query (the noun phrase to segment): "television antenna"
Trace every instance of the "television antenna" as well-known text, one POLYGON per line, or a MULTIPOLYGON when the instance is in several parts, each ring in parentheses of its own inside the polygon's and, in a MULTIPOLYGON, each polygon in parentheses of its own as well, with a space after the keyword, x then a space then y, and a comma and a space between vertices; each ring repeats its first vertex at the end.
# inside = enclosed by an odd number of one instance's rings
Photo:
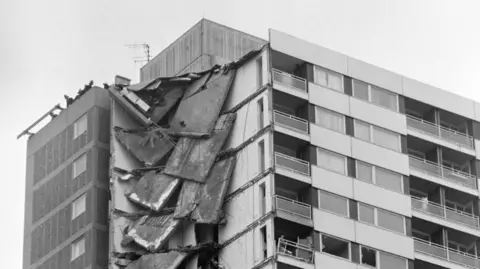
POLYGON ((124 45, 131 49, 141 48, 145 49, 144 50, 145 55, 142 57, 135 57, 133 58, 135 63, 140 62, 146 62, 150 61, 150 47, 147 43, 144 43, 140 44, 130 44, 124 45))

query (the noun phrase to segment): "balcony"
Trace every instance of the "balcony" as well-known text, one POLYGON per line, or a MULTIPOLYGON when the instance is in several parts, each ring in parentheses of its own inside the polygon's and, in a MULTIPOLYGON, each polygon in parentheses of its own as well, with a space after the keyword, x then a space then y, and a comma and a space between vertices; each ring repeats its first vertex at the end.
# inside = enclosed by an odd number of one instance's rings
POLYGON ((275 165, 287 170, 297 173, 304 174, 302 175, 310 176, 310 163, 307 161, 302 160, 288 155, 277 152, 275 152, 275 165))
POLYGON ((314 259, 314 251, 311 246, 309 246, 290 241, 283 238, 279 238, 278 240, 277 249, 277 253, 283 255, 289 256, 302 261, 309 263, 313 263, 314 259))
POLYGON ((432 136, 449 141, 458 145, 473 149, 474 147, 474 142, 473 137, 461 132, 456 131, 422 119, 409 115, 407 115, 407 124, 408 128, 413 129, 432 136))
POLYGON ((440 165, 436 163, 410 155, 410 166, 411 168, 428 174, 448 180, 454 183, 462 185, 472 189, 476 189, 476 176, 474 175, 440 165))
POLYGON ((450 221, 456 222, 462 225, 464 225, 478 229, 480 228, 479 222, 479 218, 477 216, 456 210, 430 201, 426 201, 413 197, 412 198, 412 209, 426 213, 430 215, 434 216, 450 221))
POLYGON ((276 209, 279 210, 295 215, 305 218, 309 219, 313 218, 312 217, 311 205, 291 199, 277 195, 275 197, 276 209))
POLYGON ((307 120, 297 117, 290 115, 286 113, 275 110, 274 111, 274 122, 278 125, 304 134, 308 134, 309 132, 309 124, 307 120))
POLYGON ((427 241, 418 238, 414 238, 414 247, 415 251, 421 253, 441 259, 445 260, 468 267, 473 268, 480 268, 480 260, 471 254, 460 252, 456 250, 450 249, 444 246, 427 241))
POLYGON ((302 92, 307 92, 307 80, 303 78, 275 69, 272 69, 272 73, 273 81, 302 92))

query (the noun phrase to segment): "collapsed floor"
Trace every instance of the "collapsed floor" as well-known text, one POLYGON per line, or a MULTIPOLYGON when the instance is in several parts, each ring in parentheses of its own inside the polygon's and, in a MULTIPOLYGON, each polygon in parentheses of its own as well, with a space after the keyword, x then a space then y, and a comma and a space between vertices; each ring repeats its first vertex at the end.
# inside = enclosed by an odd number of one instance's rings
POLYGON ((111 256, 112 263, 127 269, 154 268, 176 269, 190 259, 196 258, 198 268, 222 268, 216 258, 216 253, 221 246, 217 244, 216 234, 219 224, 226 225, 222 207, 236 160, 234 151, 223 148, 232 129, 236 116, 235 112, 222 111, 223 104, 228 96, 234 80, 237 68, 260 52, 255 50, 235 62, 198 73, 192 73, 176 77, 156 79, 133 85, 111 85, 106 87, 113 99, 125 109, 129 115, 137 121, 141 127, 133 129, 127 129, 117 126, 113 126, 114 138, 141 164, 138 168, 127 171, 114 166, 116 180, 129 183, 131 187, 125 194, 129 202, 142 210, 131 214, 114 207, 110 220, 121 224, 123 238, 121 242, 122 247, 128 247, 129 252, 114 252, 111 256), (166 244, 177 229, 186 223, 193 223, 195 228, 196 245, 169 249, 166 244))

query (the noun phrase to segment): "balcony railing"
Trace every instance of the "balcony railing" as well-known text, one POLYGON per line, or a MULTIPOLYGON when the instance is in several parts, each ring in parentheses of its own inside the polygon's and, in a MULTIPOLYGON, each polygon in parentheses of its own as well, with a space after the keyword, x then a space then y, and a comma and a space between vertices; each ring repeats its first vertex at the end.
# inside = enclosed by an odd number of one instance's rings
POLYGON ((464 212, 460 212, 456 210, 430 201, 426 201, 413 197, 412 198, 412 207, 414 210, 421 211, 428 214, 464 225, 475 228, 479 229, 479 219, 477 216, 464 212))
POLYGON ((309 125, 307 120, 300 118, 275 110, 274 113, 274 122, 279 125, 286 128, 291 129, 295 131, 303 133, 308 134, 309 130, 309 125))
POLYGON ((281 238, 278 239, 277 253, 293 257, 300 260, 310 263, 313 263, 314 251, 311 246, 308 246, 300 244, 281 238))
POLYGON ((297 90, 304 91, 302 92, 307 92, 307 83, 306 79, 299 77, 293 75, 276 69, 272 69, 273 78, 274 82, 277 82, 287 86, 292 87, 297 90))
POLYGON ((276 208, 277 210, 281 210, 288 213, 310 219, 312 218, 311 207, 309 204, 304 203, 280 196, 276 195, 278 196, 275 196, 276 202, 276 208))
POLYGON ((278 152, 275 152, 275 164, 283 168, 291 171, 309 176, 310 176, 310 163, 306 161, 289 156, 278 152))
POLYGON ((473 138, 466 134, 453 130, 444 127, 434 123, 408 115, 407 116, 407 126, 427 134, 435 136, 440 138, 469 148, 473 148, 473 138))
POLYGON ((414 156, 410 156, 410 167, 423 172, 446 179, 458 184, 466 186, 470 188, 476 189, 476 176, 460 171, 439 165, 436 163, 419 158, 414 156))
POLYGON ((442 259, 471 268, 480 268, 480 260, 476 257, 470 254, 447 248, 447 247, 417 238, 413 238, 415 239, 414 243, 414 247, 415 251, 442 259))

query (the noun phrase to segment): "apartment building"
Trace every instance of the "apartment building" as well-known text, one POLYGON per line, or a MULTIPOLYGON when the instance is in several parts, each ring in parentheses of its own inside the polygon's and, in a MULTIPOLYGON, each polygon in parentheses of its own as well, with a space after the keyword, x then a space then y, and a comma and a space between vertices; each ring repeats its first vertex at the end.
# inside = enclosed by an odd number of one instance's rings
MULTIPOLYGON (((96 256, 108 260, 108 268, 224 268, 277 268, 402 269, 480 268, 480 209, 477 173, 480 169, 480 104, 275 30, 270 30, 267 42, 203 19, 141 70, 141 83, 132 85, 120 77, 103 92, 111 94, 106 106, 110 109, 108 131, 109 162, 96 165, 109 171, 108 246, 108 253, 93 250, 96 256), (206 35, 209 25, 218 30, 206 35), (257 40, 254 44, 231 40, 257 40), (213 44, 209 53, 206 44, 213 44), (241 44, 247 44, 249 54, 241 44)), ((45 140, 38 143, 38 148, 47 143, 49 135, 39 132, 30 139, 45 140)), ((76 236, 72 236, 62 245, 75 249, 76 236)), ((104 268, 106 263, 92 263, 90 268, 104 268)), ((34 166, 36 157, 29 157, 27 167, 34 166)))

